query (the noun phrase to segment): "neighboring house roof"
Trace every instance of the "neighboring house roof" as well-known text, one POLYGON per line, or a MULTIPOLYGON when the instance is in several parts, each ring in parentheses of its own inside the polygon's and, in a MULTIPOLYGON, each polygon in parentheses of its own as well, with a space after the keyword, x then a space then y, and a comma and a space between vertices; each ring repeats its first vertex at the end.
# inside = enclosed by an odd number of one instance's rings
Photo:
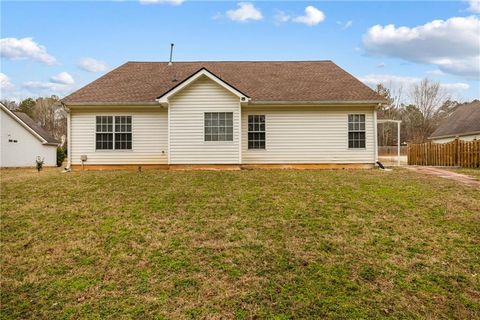
POLYGON ((66 97, 61 101, 67 104, 129 104, 156 103, 156 98, 165 94, 204 68, 227 84, 250 98, 252 102, 290 102, 294 103, 303 102, 368 102, 381 103, 385 102, 384 98, 331 61, 251 62, 244 61, 232 62, 174 62, 169 66, 167 62, 128 62, 66 97))
POLYGON ((460 106, 447 118, 442 121, 438 128, 434 131, 430 137, 430 139, 436 138, 467 135, 480 132, 480 101, 476 101, 474 102, 465 104, 460 106))
POLYGON ((54 145, 58 145, 60 142, 53 137, 25 113, 12 111, 7 108, 2 104, 0 108, 8 114, 21 125, 23 126, 39 139, 43 144, 54 145))

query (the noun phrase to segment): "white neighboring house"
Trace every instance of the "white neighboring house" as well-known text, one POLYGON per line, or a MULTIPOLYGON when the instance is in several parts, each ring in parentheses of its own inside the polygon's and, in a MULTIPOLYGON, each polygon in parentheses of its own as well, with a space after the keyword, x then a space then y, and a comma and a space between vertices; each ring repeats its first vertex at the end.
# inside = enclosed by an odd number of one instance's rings
POLYGON ((444 119, 437 129, 432 134, 429 138, 433 143, 447 143, 457 139, 465 141, 480 140, 480 101, 476 101, 460 105, 448 118, 444 119))
POLYGON ((36 166, 36 159, 39 157, 44 160, 44 166, 56 166, 56 152, 59 142, 38 125, 27 115, 23 113, 11 111, 2 104, 0 104, 1 109, 0 114, 0 167, 32 167, 36 166))
POLYGON ((79 168, 95 169, 131 167, 190 167, 213 166, 254 167, 372 167, 377 159, 376 109, 386 100, 331 61, 267 61, 261 62, 234 61, 222 62, 128 62, 61 100, 69 111, 68 120, 69 165, 74 169, 79 168))

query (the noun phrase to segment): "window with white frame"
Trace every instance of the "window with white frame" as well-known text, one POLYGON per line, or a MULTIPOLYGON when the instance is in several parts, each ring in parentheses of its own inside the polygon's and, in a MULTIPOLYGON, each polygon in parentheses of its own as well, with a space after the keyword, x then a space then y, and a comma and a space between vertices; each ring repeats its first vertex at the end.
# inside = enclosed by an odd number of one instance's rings
POLYGON ((265 123, 265 115, 248 115, 248 149, 265 149, 266 145, 266 139, 265 130, 266 132, 265 123))
POLYGON ((96 150, 108 150, 113 149, 113 116, 96 116, 96 150))
POLYGON ((348 114, 348 148, 365 148, 366 142, 365 119, 365 114, 348 114))
POLYGON ((132 150, 132 116, 96 116, 96 150, 132 150))
POLYGON ((206 112, 204 115, 204 141, 233 141, 233 112, 206 112))

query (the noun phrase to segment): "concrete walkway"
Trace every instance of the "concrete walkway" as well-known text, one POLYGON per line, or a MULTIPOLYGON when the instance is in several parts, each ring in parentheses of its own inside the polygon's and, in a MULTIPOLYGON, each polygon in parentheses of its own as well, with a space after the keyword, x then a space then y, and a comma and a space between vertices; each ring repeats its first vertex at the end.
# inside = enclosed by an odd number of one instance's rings
POLYGON ((472 177, 464 174, 457 173, 437 167, 423 166, 406 166, 407 169, 422 173, 433 175, 444 178, 456 181, 472 186, 480 188, 480 181, 479 181, 472 177))

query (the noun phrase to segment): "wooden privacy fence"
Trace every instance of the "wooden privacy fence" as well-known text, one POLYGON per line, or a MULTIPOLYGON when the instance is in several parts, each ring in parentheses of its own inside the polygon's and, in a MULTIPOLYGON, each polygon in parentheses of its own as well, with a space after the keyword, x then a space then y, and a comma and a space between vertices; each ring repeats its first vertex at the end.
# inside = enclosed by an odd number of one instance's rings
POLYGON ((421 144, 410 144, 408 147, 408 164, 411 165, 448 166, 458 166, 472 168, 480 168, 480 140, 468 141, 462 141, 457 139, 451 142, 439 144, 430 142, 421 144))

